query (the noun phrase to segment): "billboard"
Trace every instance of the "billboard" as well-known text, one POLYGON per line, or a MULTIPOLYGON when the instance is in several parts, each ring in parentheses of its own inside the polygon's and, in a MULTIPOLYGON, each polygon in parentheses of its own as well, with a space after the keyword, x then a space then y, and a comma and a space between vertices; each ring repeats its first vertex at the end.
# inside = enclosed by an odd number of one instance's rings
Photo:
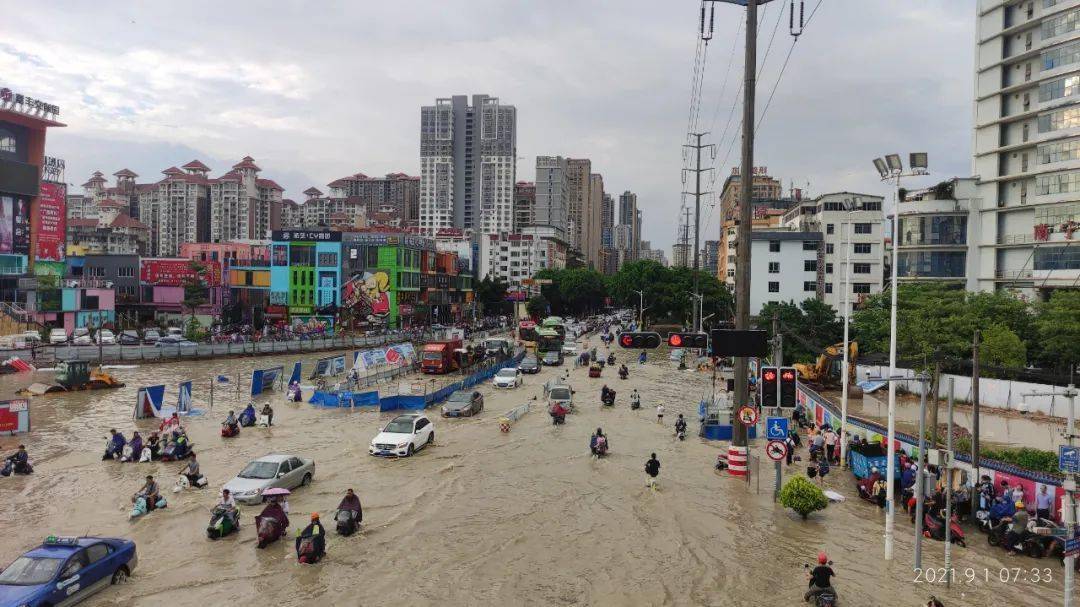
POLYGON ((29 215, 26 199, 15 196, 0 196, 0 254, 20 254, 25 255, 29 253, 29 234, 28 223, 29 215))
MULTIPOLYGON (((140 276, 142 283, 160 286, 183 286, 186 281, 197 278, 197 274, 192 267, 192 260, 184 258, 142 258, 140 262, 140 276)), ((207 271, 205 276, 207 285, 221 285, 221 269, 218 261, 202 261, 198 263, 206 267, 207 271)))
MULTIPOLYGON (((39 260, 60 262, 65 260, 66 224, 66 185, 52 182, 42 182, 36 211, 37 231, 34 255, 35 259, 39 260)), ((29 240, 27 237, 24 245, 28 254, 29 240)))
POLYGON ((0 434, 12 434, 29 432, 30 428, 29 403, 27 399, 12 400, 0 401, 0 434))

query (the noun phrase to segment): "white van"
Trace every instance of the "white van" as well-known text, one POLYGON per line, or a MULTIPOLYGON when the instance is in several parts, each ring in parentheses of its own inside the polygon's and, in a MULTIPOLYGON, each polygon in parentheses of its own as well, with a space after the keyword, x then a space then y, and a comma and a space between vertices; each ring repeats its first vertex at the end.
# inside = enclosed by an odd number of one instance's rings
POLYGON ((49 344, 62 344, 68 342, 68 336, 65 330, 61 328, 52 328, 49 333, 49 344))

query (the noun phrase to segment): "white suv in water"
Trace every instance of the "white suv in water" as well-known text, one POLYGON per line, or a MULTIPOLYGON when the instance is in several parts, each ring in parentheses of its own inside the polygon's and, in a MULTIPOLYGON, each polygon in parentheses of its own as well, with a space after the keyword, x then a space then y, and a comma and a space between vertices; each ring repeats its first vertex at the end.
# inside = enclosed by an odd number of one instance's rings
POLYGON ((379 456, 410 456, 416 451, 434 443, 434 428, 432 423, 425 415, 417 413, 399 415, 389 422, 377 436, 373 438, 369 447, 369 454, 379 456))

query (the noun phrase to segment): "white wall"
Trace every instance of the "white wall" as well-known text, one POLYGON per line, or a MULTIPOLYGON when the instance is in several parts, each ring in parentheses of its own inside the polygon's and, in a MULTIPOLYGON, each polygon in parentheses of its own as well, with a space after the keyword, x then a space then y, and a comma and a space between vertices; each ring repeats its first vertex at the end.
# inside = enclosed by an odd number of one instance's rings
MULTIPOLYGON (((1026 403, 1028 412, 1063 417, 1067 417, 1067 401, 1063 396, 1053 397, 1047 396, 1027 397, 1023 395, 1035 392, 1047 393, 1052 392, 1063 392, 1064 388, 1042 384, 987 378, 982 378, 979 383, 980 405, 986 407, 1019 410, 1021 403, 1026 403)), ((958 401, 971 401, 971 377, 946 374, 942 374, 938 394, 940 398, 948 398, 948 378, 954 378, 954 398, 958 401)), ((869 376, 880 377, 888 376, 889 371, 888 366, 874 366, 858 365, 856 373, 859 382, 869 376)), ((898 383, 905 390, 914 394, 921 394, 921 382, 913 380, 898 383)), ((897 374, 914 378, 916 372, 906 369, 898 369, 897 374)))

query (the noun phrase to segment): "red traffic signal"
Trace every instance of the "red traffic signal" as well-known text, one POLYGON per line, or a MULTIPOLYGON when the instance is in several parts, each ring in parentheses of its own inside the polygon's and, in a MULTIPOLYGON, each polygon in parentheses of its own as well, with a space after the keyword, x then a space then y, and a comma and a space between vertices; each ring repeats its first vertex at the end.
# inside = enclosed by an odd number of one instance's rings
POLYGON ((778 395, 778 370, 774 367, 762 367, 760 371, 760 382, 759 391, 761 406, 764 408, 772 408, 777 407, 778 395))
POLYGON ((619 334, 618 342, 621 347, 629 349, 653 349, 658 348, 661 344, 661 338, 659 334, 655 332, 625 332, 619 334))
POLYGON ((675 348, 699 348, 703 349, 708 348, 709 342, 709 336, 705 333, 668 333, 668 346, 675 348))
POLYGON ((780 369, 779 394, 779 406, 783 408, 796 408, 797 376, 797 372, 795 368, 791 367, 784 367, 780 369))

